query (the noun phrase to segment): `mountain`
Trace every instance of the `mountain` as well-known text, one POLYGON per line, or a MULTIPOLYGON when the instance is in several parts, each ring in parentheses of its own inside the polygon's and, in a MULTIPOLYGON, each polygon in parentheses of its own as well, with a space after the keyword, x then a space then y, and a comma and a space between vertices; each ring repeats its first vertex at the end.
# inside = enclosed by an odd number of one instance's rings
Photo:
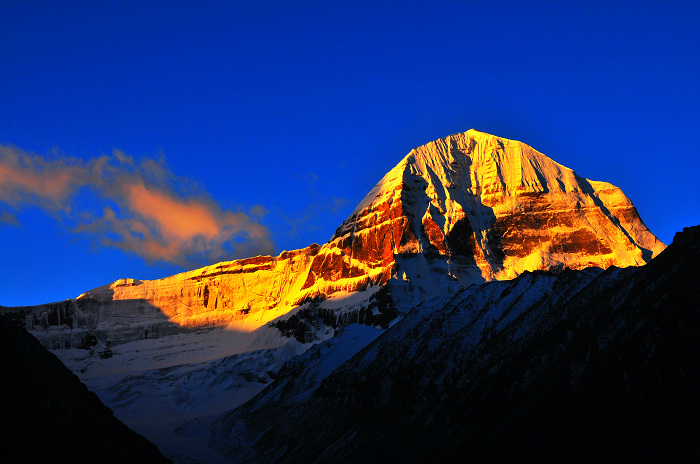
MULTIPOLYGON (((495 298, 519 275, 524 283, 536 271, 591 274, 591 269, 622 268, 646 264, 666 247, 644 225, 631 201, 614 185, 584 179, 525 144, 472 130, 440 139, 414 149, 372 189, 326 244, 265 256, 220 263, 158 280, 121 279, 66 301, 30 307, 3 308, 1 312, 27 328, 43 345, 50 349, 132 428, 150 438, 174 461, 226 461, 231 449, 214 452, 205 438, 215 418, 244 404, 262 391, 286 369, 299 361, 318 367, 296 380, 293 395, 309 396, 325 377, 380 335, 402 325, 416 307, 435 308, 478 291, 495 298), (313 350, 315 359, 306 358, 308 348, 319 344, 327 349, 327 356, 313 350)), ((521 301, 529 301, 540 290, 523 290, 521 301)))
MULTIPOLYGON (((645 226, 631 201, 615 185, 584 179, 523 143, 471 130, 431 142, 411 151, 368 194, 325 245, 284 252, 276 257, 262 256, 218 264, 154 281, 123 279, 85 293, 72 302, 71 309, 83 313, 93 326, 102 324, 102 318, 129 318, 129 314, 144 313, 151 324, 129 321, 132 334, 121 334, 113 327, 116 338, 153 337, 162 325, 169 332, 179 327, 227 326, 249 332, 311 300, 343 299, 363 291, 362 304, 325 306, 324 316, 340 324, 355 321, 384 326, 399 313, 430 294, 452 294, 468 284, 513 278, 525 271, 642 265, 665 247, 645 226), (387 290, 370 301, 370 296, 387 284, 396 290, 387 290)), ((28 327, 44 323, 35 315, 28 327)), ((74 345, 75 340, 60 340, 65 344, 74 345)))
POLYGON ((559 268, 580 269, 591 266, 600 267, 642 265, 665 248, 649 231, 629 199, 614 185, 584 179, 523 143, 471 130, 435 141, 414 149, 375 186, 314 259, 304 289, 318 282, 318 291, 324 294, 347 288, 362 288, 366 281, 383 284, 392 279, 415 281, 419 287, 427 287, 433 279, 442 287, 445 274, 461 286, 485 281, 510 279, 525 271, 559 268))
POLYGON ((4 374, 0 389, 2 412, 0 429, 3 442, 2 451, 5 458, 17 463, 31 463, 69 460, 74 463, 150 462, 155 463, 171 462, 161 455, 156 447, 141 436, 136 434, 113 416, 112 411, 103 405, 95 394, 89 391, 59 360, 23 329, 0 315, 0 371, 4 374))
POLYGON ((700 336, 700 270, 700 225, 677 234, 672 245, 646 266, 638 268, 553 272, 526 272, 512 281, 487 283, 464 289, 448 301, 430 301, 416 307, 383 334, 318 381, 319 360, 330 359, 343 348, 333 340, 317 345, 284 366, 273 383, 253 400, 212 424, 211 442, 237 462, 464 462, 511 462, 517 460, 552 462, 696 462, 700 455, 700 402, 697 398, 700 381, 695 350, 700 336))

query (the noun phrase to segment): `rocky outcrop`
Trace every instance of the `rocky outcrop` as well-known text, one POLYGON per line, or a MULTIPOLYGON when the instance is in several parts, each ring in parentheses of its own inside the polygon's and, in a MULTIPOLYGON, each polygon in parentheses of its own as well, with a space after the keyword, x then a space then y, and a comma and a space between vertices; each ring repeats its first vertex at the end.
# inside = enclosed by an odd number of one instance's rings
POLYGON ((252 329, 289 311, 294 307, 300 281, 307 272, 312 258, 318 251, 318 245, 312 245, 304 249, 285 252, 276 257, 264 256, 225 262, 154 281, 139 281, 131 279, 123 279, 80 295, 77 302, 92 301, 101 321, 113 316, 123 302, 133 305, 140 305, 142 313, 148 308, 156 308, 168 321, 187 328, 227 325, 242 330, 252 329))

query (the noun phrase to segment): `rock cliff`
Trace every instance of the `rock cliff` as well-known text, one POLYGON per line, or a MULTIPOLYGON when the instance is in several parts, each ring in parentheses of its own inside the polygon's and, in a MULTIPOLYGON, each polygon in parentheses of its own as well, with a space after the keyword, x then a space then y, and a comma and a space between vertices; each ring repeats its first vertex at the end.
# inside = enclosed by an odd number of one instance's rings
POLYGON ((132 305, 140 302, 142 306, 157 307, 168 320, 182 327, 220 326, 227 325, 240 330, 251 330, 278 316, 290 311, 295 305, 301 277, 307 273, 312 258, 318 251, 318 245, 312 245, 304 249, 285 252, 276 257, 262 256, 221 263, 158 280, 142 281, 131 279, 121 279, 111 284, 87 292, 77 297, 79 302, 93 301, 103 311, 115 311, 117 301, 130 301, 132 305))

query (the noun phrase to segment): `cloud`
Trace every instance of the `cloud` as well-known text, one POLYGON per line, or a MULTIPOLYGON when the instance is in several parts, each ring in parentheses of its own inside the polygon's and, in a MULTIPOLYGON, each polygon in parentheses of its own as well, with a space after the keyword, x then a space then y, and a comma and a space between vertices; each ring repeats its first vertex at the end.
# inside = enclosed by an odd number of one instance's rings
POLYGON ((10 225, 19 226, 19 223, 16 217, 10 213, 6 211, 3 211, 0 215, 0 223, 8 224, 10 225))
POLYGON ((296 237, 303 231, 316 230, 319 217, 329 214, 336 214, 349 204, 349 200, 344 198, 334 197, 323 199, 320 198, 320 193, 316 191, 312 191, 309 196, 314 198, 316 201, 308 204, 302 214, 292 217, 286 215, 280 212, 280 216, 288 225, 287 233, 289 237, 296 237))
MULTIPOLYGON (((111 156, 103 156, 88 161, 60 156, 42 157, 11 147, 0 146, 0 201, 16 209, 29 205, 37 206, 58 218, 77 233, 85 234, 97 243, 135 253, 149 261, 163 261, 190 267, 225 259, 273 253, 275 248, 267 229, 244 212, 226 211, 188 179, 176 176, 167 167, 164 160, 147 159, 139 162, 116 149, 111 156), (101 211, 80 210, 76 205, 81 203, 76 201, 85 189, 98 198, 101 211)), ((265 209, 257 204, 250 213, 259 218, 265 209)), ((12 223, 13 215, 2 216, 2 221, 12 223)))
POLYGON ((21 204, 33 204, 54 211, 68 209, 68 199, 88 180, 85 175, 85 167, 80 160, 70 158, 51 160, 8 147, 0 146, 0 200, 12 206, 16 207, 21 204))
POLYGON ((263 217, 269 213, 269 210, 263 206, 258 204, 259 205, 254 205, 250 210, 250 212, 253 216, 262 218, 263 217))

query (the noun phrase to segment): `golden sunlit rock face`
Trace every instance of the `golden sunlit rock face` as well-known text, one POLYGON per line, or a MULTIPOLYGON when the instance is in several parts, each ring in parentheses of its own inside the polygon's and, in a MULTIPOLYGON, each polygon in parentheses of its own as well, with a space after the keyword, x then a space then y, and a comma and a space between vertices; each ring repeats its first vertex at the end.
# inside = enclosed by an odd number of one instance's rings
POLYGON ((512 278, 524 271, 564 268, 579 269, 591 266, 607 268, 612 265, 623 267, 644 264, 665 247, 644 225, 631 201, 619 189, 611 184, 584 179, 525 144, 470 130, 416 148, 383 178, 314 258, 305 288, 315 284, 323 291, 333 291, 342 282, 362 286, 368 280, 381 284, 416 269, 401 269, 395 257, 419 254, 436 270, 444 269, 458 280, 466 284, 473 281, 512 278))
POLYGON ((109 285, 84 293, 78 299, 93 299, 107 306, 117 301, 131 300, 135 302, 143 302, 158 309, 172 322, 184 327, 229 325, 240 330, 251 330, 292 308, 294 302, 291 298, 298 293, 299 277, 307 272, 312 258, 318 251, 318 245, 312 245, 304 249, 282 253, 277 257, 263 256, 221 263, 158 280, 142 281, 131 279, 121 279, 109 285))
POLYGON ((274 257, 258 257, 218 264, 156 281, 119 281, 80 296, 106 302, 112 300, 143 300, 160 309, 172 321, 182 326, 227 325, 249 331, 287 312, 312 297, 330 298, 394 281, 406 281, 426 291, 499 279, 510 279, 525 271, 642 265, 666 247, 644 225, 631 201, 615 185, 584 179, 525 144, 472 130, 443 138, 414 149, 378 183, 324 246, 315 245, 274 257))

